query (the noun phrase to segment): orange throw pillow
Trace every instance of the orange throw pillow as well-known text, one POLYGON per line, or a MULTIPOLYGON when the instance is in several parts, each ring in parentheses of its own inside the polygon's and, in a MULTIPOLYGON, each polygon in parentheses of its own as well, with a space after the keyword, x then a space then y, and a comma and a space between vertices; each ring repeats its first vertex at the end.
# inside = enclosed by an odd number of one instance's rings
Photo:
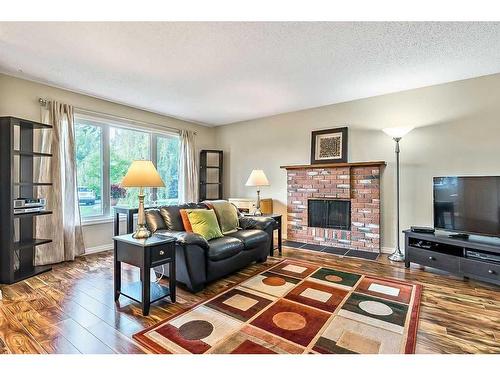
POLYGON ((191 224, 189 220, 187 211, 185 209, 181 209, 179 210, 184 227, 185 231, 188 232, 193 232, 193 230, 191 224))

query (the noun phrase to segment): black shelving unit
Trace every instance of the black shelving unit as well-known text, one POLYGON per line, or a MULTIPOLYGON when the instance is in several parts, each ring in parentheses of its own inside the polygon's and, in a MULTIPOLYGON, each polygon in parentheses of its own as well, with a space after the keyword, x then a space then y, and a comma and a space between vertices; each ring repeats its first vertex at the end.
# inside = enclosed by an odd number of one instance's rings
POLYGON ((200 168, 199 179, 200 183, 199 192, 199 201, 208 200, 223 199, 223 151, 217 150, 202 150, 200 153, 200 168))
POLYGON ((37 216, 52 214, 50 210, 19 214, 14 214, 13 201, 19 197, 28 198, 35 198, 35 188, 39 186, 51 186, 51 182, 34 182, 33 164, 34 158, 51 157, 51 154, 33 151, 34 130, 41 129, 52 129, 50 125, 40 123, 13 117, 0 117, 0 283, 11 284, 50 270, 52 266, 34 266, 35 247, 52 242, 51 239, 34 238, 36 220, 37 216), (14 158, 19 158, 18 163, 14 158), (15 234, 17 228, 18 235, 15 234))

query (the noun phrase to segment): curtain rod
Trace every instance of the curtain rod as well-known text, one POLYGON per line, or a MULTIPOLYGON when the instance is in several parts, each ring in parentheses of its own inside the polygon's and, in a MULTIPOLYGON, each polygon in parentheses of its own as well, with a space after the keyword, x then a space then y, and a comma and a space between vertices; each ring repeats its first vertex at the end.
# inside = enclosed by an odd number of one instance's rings
MULTIPOLYGON (((88 114, 95 114, 99 115, 120 121, 126 122, 130 122, 147 126, 152 126, 160 128, 158 129, 163 129, 172 131, 176 133, 180 133, 180 129, 159 124, 151 122, 146 122, 144 121, 131 119, 124 117, 114 115, 93 110, 91 110, 79 107, 74 107, 77 111, 81 112, 85 112, 88 114)), ((40 97, 38 100, 41 106, 46 106, 49 101, 40 97)), ((194 131, 194 134, 197 135, 197 131, 194 131)))

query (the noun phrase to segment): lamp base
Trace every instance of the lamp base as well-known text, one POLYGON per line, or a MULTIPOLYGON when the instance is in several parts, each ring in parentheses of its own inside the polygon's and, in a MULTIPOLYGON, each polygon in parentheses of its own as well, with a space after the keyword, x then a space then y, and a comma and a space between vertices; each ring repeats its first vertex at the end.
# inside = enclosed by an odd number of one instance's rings
POLYGON ((388 257, 389 260, 397 262, 403 262, 405 259, 405 255, 401 252, 400 248, 396 249, 394 253, 390 254, 388 257))
POLYGON ((151 237, 151 233, 146 227, 144 224, 138 224, 138 226, 136 230, 133 234, 132 237, 136 239, 146 239, 150 237, 151 237))

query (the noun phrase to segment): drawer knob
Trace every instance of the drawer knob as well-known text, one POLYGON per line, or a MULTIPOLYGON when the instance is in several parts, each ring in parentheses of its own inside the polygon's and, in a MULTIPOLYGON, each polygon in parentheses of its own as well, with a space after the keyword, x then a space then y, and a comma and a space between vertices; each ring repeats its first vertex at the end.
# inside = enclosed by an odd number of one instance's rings
POLYGON ((432 256, 428 256, 430 257, 427 259, 431 260, 435 260, 436 259, 432 256))
POLYGON ((495 273, 494 270, 489 269, 488 272, 490 274, 494 274, 495 273))
POLYGON ((159 255, 164 255, 165 253, 162 249, 159 253, 159 255))

